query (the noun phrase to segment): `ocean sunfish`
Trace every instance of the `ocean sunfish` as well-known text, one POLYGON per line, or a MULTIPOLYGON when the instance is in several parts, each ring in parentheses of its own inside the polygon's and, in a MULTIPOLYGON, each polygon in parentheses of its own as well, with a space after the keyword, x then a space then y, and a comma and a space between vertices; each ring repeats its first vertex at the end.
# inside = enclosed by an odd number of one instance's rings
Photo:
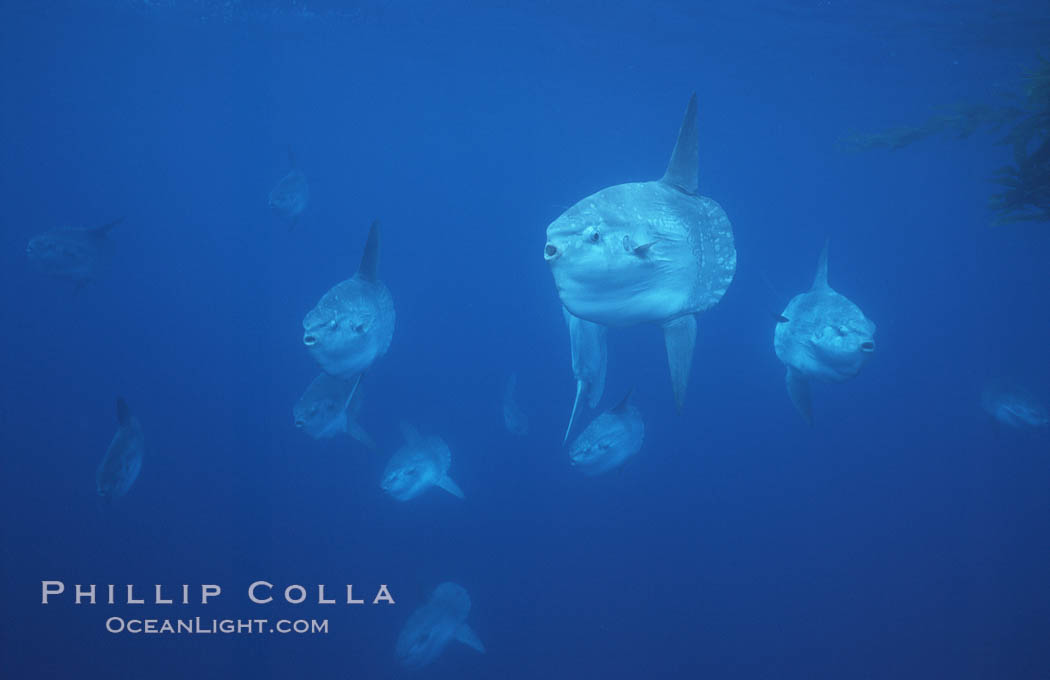
POLYGON ((594 476, 607 472, 622 465, 639 451, 644 439, 644 424, 639 410, 631 403, 629 393, 618 405, 595 418, 573 442, 569 450, 570 463, 587 475, 594 476))
POLYGON ((484 654, 485 648, 476 633, 465 621, 471 607, 470 596, 463 587, 447 581, 437 587, 427 602, 412 613, 399 634, 395 648, 395 655, 401 665, 410 668, 421 668, 436 660, 450 641, 456 640, 484 654))
POLYGON ((123 398, 117 397, 117 410, 118 428, 96 472, 97 494, 108 501, 125 495, 136 480, 141 470, 144 453, 144 437, 140 423, 130 412, 128 405, 123 398))
POLYGON ((294 155, 289 152, 290 171, 278 181, 269 194, 269 205, 275 214, 288 222, 290 228, 294 228, 309 203, 309 187, 306 177, 296 166, 294 155))
POLYGON ((820 254, 815 280, 810 290, 796 296, 790 301, 780 317, 774 331, 774 348, 777 356, 786 366, 786 386, 792 402, 808 424, 812 425, 812 412, 809 379, 817 379, 829 382, 843 382, 857 375, 875 351, 875 324, 865 316, 858 306, 829 286, 827 243, 820 254))
POLYGON ((1002 380, 996 380, 988 383, 982 392, 981 403, 983 410, 991 416, 995 422, 1017 429, 1036 429, 1047 427, 1050 422, 1047 406, 1033 394, 1019 386, 1002 380))
POLYGON ((569 422, 563 440, 563 444, 567 441, 573 426, 581 398, 585 398, 592 409, 597 407, 603 395, 606 377, 607 361, 606 328, 601 325, 589 322, 574 316, 563 307, 562 311, 569 329, 572 368, 576 383, 576 394, 573 404, 569 422))
POLYGON ((383 356, 389 347, 395 328, 395 312, 391 293, 378 278, 378 266, 380 233, 379 223, 373 221, 358 270, 354 276, 332 287, 303 319, 303 343, 324 371, 331 375, 348 379, 361 376, 378 358, 383 356))
POLYGON ((381 482, 381 488, 397 501, 407 501, 416 497, 432 486, 436 486, 461 499, 465 497, 457 484, 447 475, 451 464, 451 453, 447 444, 437 435, 422 437, 414 426, 403 422, 401 427, 406 443, 393 454, 384 471, 381 482))
POLYGON ((106 224, 92 228, 56 228, 33 237, 29 242, 26 249, 27 257, 37 268, 48 275, 73 281, 78 289, 97 279, 105 268, 109 260, 109 230, 123 222, 123 217, 106 224))
POLYGON ((512 434, 516 436, 522 436, 528 433, 529 426, 527 417, 516 402, 515 393, 517 382, 517 374, 511 374, 506 383, 503 395, 502 407, 505 427, 512 434))
POLYGON ((620 184, 604 189, 577 202, 548 226, 544 255, 552 273, 561 302, 573 316, 605 326, 627 326, 650 323, 662 325, 676 405, 683 407, 697 331, 696 315, 716 305, 734 278, 736 259, 732 227, 723 209, 713 200, 698 194, 698 150, 697 99, 692 95, 667 170, 660 180, 620 184))
POLYGON ((369 448, 376 449, 376 443, 363 429, 357 421, 357 413, 360 409, 361 401, 361 390, 356 388, 358 383, 356 379, 346 380, 321 372, 312 382, 293 408, 294 423, 296 427, 315 439, 330 438, 340 433, 346 433, 369 448))

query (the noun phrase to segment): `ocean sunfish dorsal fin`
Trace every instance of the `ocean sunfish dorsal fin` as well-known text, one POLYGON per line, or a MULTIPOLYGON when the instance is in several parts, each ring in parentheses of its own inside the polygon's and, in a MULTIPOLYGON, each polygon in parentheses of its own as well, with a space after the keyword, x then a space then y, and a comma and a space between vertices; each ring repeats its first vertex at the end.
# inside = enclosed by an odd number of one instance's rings
POLYGON ((400 426, 401 432, 407 444, 416 444, 422 441, 422 437, 415 426, 405 421, 401 421, 400 426))
POLYGON ((788 367, 786 373, 785 379, 787 390, 792 402, 800 414, 808 425, 812 426, 813 422, 810 389, 808 379, 794 368, 788 367))
POLYGON ((619 403, 610 410, 610 412, 615 413, 623 413, 627 411, 632 393, 633 393, 633 388, 627 392, 627 393, 619 403))
POLYGON ((130 410, 126 402, 123 398, 118 396, 116 402, 117 419, 120 426, 125 427, 129 425, 131 417, 130 410))
POLYGON ((567 441, 568 437, 571 432, 577 410, 584 387, 584 380, 577 380, 577 387, 575 399, 573 404, 569 422, 563 439, 563 444, 567 441))
POLYGON ((699 139, 697 117, 697 98, 695 92, 691 96, 669 164, 661 181, 676 187, 686 193, 693 194, 697 193, 698 185, 699 139))
POLYGON ((826 240, 818 260, 818 264, 813 284, 812 289, 828 288, 828 241, 826 240))
POLYGON ((117 219, 97 227, 91 229, 90 231, 92 235, 99 237, 105 237, 111 229, 117 226, 125 220, 124 216, 117 219))
POLYGON ((374 220, 371 226, 368 237, 357 274, 357 276, 365 280, 374 282, 378 280, 378 265, 379 255, 380 233, 379 220, 374 220))

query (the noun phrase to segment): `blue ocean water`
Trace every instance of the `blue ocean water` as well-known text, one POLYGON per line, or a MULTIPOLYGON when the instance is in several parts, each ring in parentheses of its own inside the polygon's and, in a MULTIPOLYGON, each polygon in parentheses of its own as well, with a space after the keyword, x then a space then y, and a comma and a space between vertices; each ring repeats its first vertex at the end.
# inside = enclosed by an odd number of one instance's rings
POLYGON ((997 431, 979 405, 986 380, 1010 375, 1044 398, 1050 393, 1050 235, 1044 222, 990 226, 991 174, 1013 157, 996 132, 935 135, 899 150, 842 151, 844 137, 916 123, 954 103, 999 103, 1046 54, 1050 17, 1042 3, 610 2, 549 3, 48 1, 0 9, 0 71, 3 77, 0 256, 2 507, 0 673, 9 678, 358 677, 1046 678, 1050 672, 1050 441, 1044 432, 997 431), (647 426, 642 452, 620 472, 589 479, 570 466, 562 438, 574 391, 566 326, 543 250, 546 226, 577 200, 609 184, 658 178, 664 171, 689 95, 698 93, 701 193, 721 203, 734 224, 737 276, 722 302, 702 315, 687 402, 677 414, 658 327, 611 329, 604 410, 630 390, 647 426), (398 306, 394 341, 363 382, 361 423, 379 442, 375 453, 346 437, 315 441, 294 428, 290 409, 319 369, 302 344, 302 319, 327 289, 356 271, 371 220, 383 221, 380 273, 398 306), (878 352, 854 380, 813 387, 815 426, 806 427, 790 402, 772 342, 775 313, 810 284, 823 241, 830 240, 830 282, 877 323, 878 352), (398 668, 393 646, 406 619, 445 580, 462 584, 474 602, 468 618, 487 654, 452 643, 435 663, 414 673, 398 668), (453 452, 451 473, 466 495, 463 501, 437 490, 398 504, 378 488, 385 461, 402 443, 401 420, 442 435, 453 452), (117 218, 109 271, 81 289, 37 271, 24 253, 30 237, 58 226, 96 226, 117 218), (106 632, 107 617, 327 618, 328 635, 132 635, 106 632), (207 605, 74 605, 69 594, 42 606, 43 580, 72 584, 222 585, 223 595, 207 605), (93 477, 115 429, 118 394, 141 421, 148 446, 141 475, 127 496, 101 508, 93 477), (267 207, 268 192, 289 169, 289 151, 310 182, 310 204, 293 230, 267 207), (316 584, 352 585, 358 598, 387 583, 396 605, 318 605, 316 584), (253 605, 245 594, 253 580, 310 588, 306 604, 253 605), (530 433, 514 438, 502 424, 501 390, 512 372, 530 433))

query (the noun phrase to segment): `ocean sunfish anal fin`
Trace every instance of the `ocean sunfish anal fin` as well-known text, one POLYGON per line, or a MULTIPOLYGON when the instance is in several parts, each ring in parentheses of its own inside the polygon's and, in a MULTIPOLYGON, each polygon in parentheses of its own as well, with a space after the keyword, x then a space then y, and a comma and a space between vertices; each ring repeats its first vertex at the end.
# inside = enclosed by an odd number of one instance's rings
POLYGON ((828 242, 826 240, 818 260, 818 265, 812 287, 815 290, 829 287, 828 280, 828 242))
POLYGON ((563 444, 566 442, 571 432, 584 387, 584 380, 577 380, 577 386, 576 395, 574 400, 569 422, 563 440, 563 444))
POLYGON ((785 380, 788 393, 793 403, 808 425, 812 426, 813 422, 812 417, 811 395, 809 382, 807 378, 794 368, 788 367, 786 373, 785 380))
POLYGON ((414 445, 418 444, 422 442, 422 437, 415 426, 405 421, 400 421, 400 428, 403 436, 407 444, 414 445))
POLYGON ((380 237, 380 224, 378 220, 374 220, 371 226, 368 237, 357 274, 362 279, 373 282, 378 280, 378 268, 380 237))
POLYGON ((454 637, 458 641, 481 653, 486 653, 486 650, 476 633, 468 624, 463 623, 456 629, 454 637))
POLYGON ((690 194, 696 194, 698 190, 698 162, 699 141, 697 115, 697 98, 694 92, 690 99, 671 158, 665 173, 661 181, 690 194))
POLYGON ((457 497, 457 498, 464 499, 465 497, 461 489, 449 476, 446 475, 435 482, 438 487, 457 497))
POLYGON ((619 403, 610 410, 610 412, 615 413, 622 413, 626 412, 629 406, 630 398, 633 392, 633 388, 627 392, 627 393, 619 403))
POLYGON ((125 400, 121 397, 117 397, 116 404, 117 418, 120 426, 125 427, 129 425, 131 417, 130 410, 125 400))
POLYGON ((672 384, 677 407, 680 412, 684 403, 694 350, 697 331, 697 323, 694 315, 685 315, 664 324, 665 341, 672 384))

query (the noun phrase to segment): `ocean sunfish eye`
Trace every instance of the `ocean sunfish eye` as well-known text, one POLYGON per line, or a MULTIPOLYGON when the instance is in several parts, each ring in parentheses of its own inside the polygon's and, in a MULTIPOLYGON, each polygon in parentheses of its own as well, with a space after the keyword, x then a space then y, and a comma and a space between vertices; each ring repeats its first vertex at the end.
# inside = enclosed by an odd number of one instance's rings
POLYGON ((587 238, 593 243, 598 243, 600 240, 600 233, 597 229, 593 229, 587 238))

